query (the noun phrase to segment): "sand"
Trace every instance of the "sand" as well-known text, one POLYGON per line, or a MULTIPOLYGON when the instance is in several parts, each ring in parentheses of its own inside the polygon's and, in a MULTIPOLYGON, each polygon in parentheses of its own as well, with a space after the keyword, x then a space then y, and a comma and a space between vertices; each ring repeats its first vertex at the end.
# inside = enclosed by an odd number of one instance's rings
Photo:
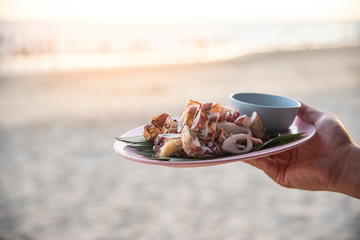
POLYGON ((115 154, 112 148, 114 138, 131 129, 146 123, 156 114, 167 112, 176 116, 189 98, 200 101, 212 101, 228 104, 229 93, 249 91, 270 93, 299 98, 311 105, 337 114, 347 128, 355 142, 360 143, 360 47, 265 53, 254 54, 222 62, 164 66, 40 73, 34 74, 0 75, 0 239, 36 239, 40 240, 75 239, 158 239, 226 239, 359 239, 360 201, 334 192, 313 192, 281 188, 259 170, 241 162, 203 168, 177 169, 140 164, 123 159, 115 154))

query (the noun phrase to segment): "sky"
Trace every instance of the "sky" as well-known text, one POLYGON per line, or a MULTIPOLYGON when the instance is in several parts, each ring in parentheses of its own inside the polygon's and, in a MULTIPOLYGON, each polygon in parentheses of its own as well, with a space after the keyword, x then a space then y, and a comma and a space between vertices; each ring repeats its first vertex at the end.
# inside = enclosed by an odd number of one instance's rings
POLYGON ((289 0, 179 0, 177 1, 165 0, 62 0, 0 0, 0 21, 20 21, 91 22, 150 23, 224 23, 263 22, 293 22, 316 21, 349 21, 360 20, 360 0, 299 0, 295 1, 289 0))

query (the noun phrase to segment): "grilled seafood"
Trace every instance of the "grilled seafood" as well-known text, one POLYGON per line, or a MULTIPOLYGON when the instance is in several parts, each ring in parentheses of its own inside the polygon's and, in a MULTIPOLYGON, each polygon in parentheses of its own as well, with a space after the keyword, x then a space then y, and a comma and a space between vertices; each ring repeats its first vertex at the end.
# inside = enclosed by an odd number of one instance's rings
POLYGON ((182 146, 184 151, 191 157, 201 156, 205 151, 205 149, 203 149, 198 137, 197 137, 196 133, 187 126, 185 126, 182 131, 181 134, 182 146))
POLYGON ((233 122, 240 116, 240 112, 236 107, 232 106, 223 106, 222 108, 221 106, 219 121, 220 122, 224 121, 233 122))
POLYGON ((156 137, 160 134, 167 133, 177 133, 177 128, 178 124, 176 120, 171 118, 170 114, 164 113, 154 117, 151 121, 151 123, 144 126, 144 130, 143 135, 146 139, 153 141, 154 141, 156 137))
POLYGON ((240 154, 248 152, 255 146, 262 144, 262 140, 249 136, 251 135, 245 134, 235 134, 225 140, 222 146, 222 149, 227 152, 234 154, 240 154))
POLYGON ((180 116, 178 123, 178 132, 181 132, 182 127, 185 125, 189 127, 191 127, 198 111, 201 105, 201 103, 191 100, 189 100, 180 116))
POLYGON ((234 123, 230 122, 220 122, 222 123, 218 123, 217 126, 218 130, 223 129, 225 136, 229 136, 231 134, 237 134, 244 133, 252 136, 252 133, 250 129, 245 127, 239 126, 234 123))
POLYGON ((254 137, 259 138, 261 138, 260 139, 264 137, 266 132, 266 128, 265 126, 256 112, 253 112, 252 116, 251 117, 251 123, 249 127, 251 131, 252 132, 254 137))
POLYGON ((203 103, 201 106, 191 127, 192 130, 196 132, 200 132, 205 126, 207 122, 209 114, 212 108, 213 103, 203 103))
POLYGON ((180 153, 182 149, 182 145, 181 134, 159 134, 156 138, 155 142, 154 151, 155 152, 154 156, 157 157, 168 157, 173 156, 180 153))
POLYGON ((196 101, 189 100, 185 106, 178 120, 174 119, 167 113, 160 114, 152 119, 150 124, 145 125, 143 134, 146 139, 154 142, 154 157, 165 157, 178 156, 192 158, 201 158, 214 157, 226 154, 241 154, 251 151, 254 146, 261 144, 266 132, 266 128, 255 111, 251 117, 244 115, 240 116, 239 110, 232 106, 222 106, 218 103, 200 103, 196 101))
POLYGON ((249 117, 245 114, 237 118, 234 122, 235 125, 236 123, 236 125, 244 127, 249 128, 251 124, 251 118, 249 117))
POLYGON ((188 156, 197 158, 201 158, 218 156, 221 150, 219 150, 217 145, 215 142, 211 141, 201 141, 198 137, 195 132, 186 126, 185 126, 182 132, 181 133, 181 137, 183 149, 188 156))

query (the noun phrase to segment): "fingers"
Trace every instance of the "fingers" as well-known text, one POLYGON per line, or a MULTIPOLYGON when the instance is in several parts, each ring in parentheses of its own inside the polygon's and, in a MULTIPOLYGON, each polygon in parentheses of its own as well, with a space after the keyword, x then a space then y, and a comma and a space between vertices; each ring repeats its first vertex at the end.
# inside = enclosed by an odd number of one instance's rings
POLYGON ((297 150, 296 148, 294 149, 283 152, 270 156, 270 157, 274 159, 276 158, 276 160, 280 163, 287 163, 293 159, 293 155, 295 155, 297 150))
POLYGON ((255 159, 244 161, 244 162, 249 164, 259 169, 264 171, 269 167, 270 159, 267 157, 262 158, 255 159))
POLYGON ((279 163, 282 164, 287 163, 292 160, 294 154, 296 154, 297 149, 294 149, 282 152, 270 156, 254 159, 243 161, 253 166, 265 171, 268 168, 274 163, 274 160, 279 163))
POLYGON ((255 167, 261 170, 272 179, 276 182, 278 182, 279 183, 277 177, 278 179, 279 173, 279 166, 277 162, 271 157, 263 157, 265 158, 260 158, 247 161, 246 162, 255 167))

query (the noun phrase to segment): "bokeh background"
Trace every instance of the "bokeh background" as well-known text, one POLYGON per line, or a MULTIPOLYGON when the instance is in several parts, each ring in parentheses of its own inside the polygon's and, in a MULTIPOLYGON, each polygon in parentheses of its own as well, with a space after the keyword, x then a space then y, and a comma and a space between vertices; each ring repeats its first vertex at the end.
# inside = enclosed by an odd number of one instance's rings
POLYGON ((228 96, 235 92, 262 92, 298 98, 315 107, 335 113, 344 124, 355 142, 360 143, 360 2, 355 0, 253 1, 226 0, 218 1, 145 1, 141 0, 127 1, 96 0, 90 1, 0 0, 0 240, 104 239, 182 239, 360 239, 360 201, 334 192, 312 192, 282 188, 273 182, 259 170, 241 162, 209 167, 177 169, 140 164, 126 160, 116 155, 112 148, 114 138, 129 130, 149 122, 152 117, 163 112, 178 116, 187 100, 210 101, 229 104, 228 96))

